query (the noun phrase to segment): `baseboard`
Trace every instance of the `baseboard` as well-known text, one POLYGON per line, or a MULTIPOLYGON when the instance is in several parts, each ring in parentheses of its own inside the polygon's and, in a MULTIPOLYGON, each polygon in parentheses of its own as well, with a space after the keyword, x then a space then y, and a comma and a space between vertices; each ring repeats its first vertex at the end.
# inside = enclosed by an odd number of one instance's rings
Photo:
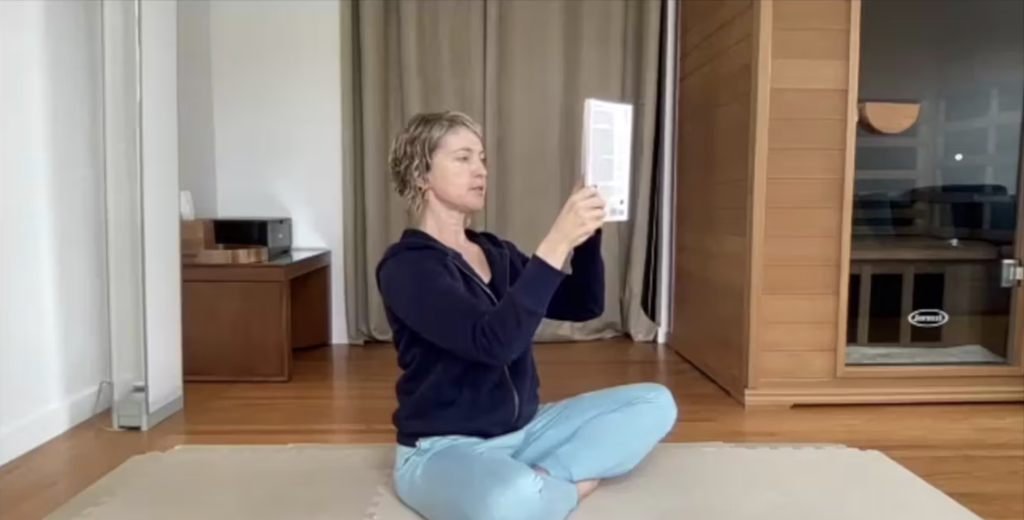
POLYGON ((151 429, 161 423, 175 413, 183 409, 184 403, 184 399, 183 395, 180 395, 155 411, 150 412, 146 422, 146 430, 151 429))
POLYGON ((772 407, 787 407, 797 405, 906 404, 941 403, 1001 403, 1024 402, 1024 388, 1019 385, 1003 385, 993 384, 988 386, 966 387, 943 386, 935 385, 917 387, 899 386, 880 386, 876 388, 845 388, 841 387, 795 388, 768 388, 746 389, 744 402, 747 408, 772 407))
MULTIPOLYGON (((63 402, 35 414, 17 424, 0 431, 0 465, 3 465, 38 447, 92 417, 98 389, 94 388, 79 393, 63 402)), ((100 411, 108 409, 110 404, 109 393, 105 392, 100 403, 100 411)))

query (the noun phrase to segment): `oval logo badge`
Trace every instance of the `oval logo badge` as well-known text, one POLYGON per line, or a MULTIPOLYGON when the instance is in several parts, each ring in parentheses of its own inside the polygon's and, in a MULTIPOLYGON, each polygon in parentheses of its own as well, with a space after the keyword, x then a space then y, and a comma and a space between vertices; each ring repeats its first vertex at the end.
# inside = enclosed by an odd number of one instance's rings
POLYGON ((922 327, 927 328, 944 326, 949 320, 949 316, 945 311, 937 309, 920 309, 911 313, 908 317, 909 323, 917 327, 922 327))

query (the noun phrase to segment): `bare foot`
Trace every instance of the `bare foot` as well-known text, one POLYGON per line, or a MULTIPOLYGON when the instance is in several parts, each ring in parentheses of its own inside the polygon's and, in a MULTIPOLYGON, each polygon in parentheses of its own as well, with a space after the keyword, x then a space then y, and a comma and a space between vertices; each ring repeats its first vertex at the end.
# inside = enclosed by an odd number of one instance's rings
POLYGON ((588 480, 575 483, 577 489, 579 500, 581 501, 592 493, 598 486, 600 482, 599 480, 588 480))
MULTIPOLYGON (((579 500, 581 501, 588 496, 598 487, 600 480, 588 480, 586 481, 582 481, 575 484, 577 491, 579 500)), ((541 475, 550 476, 550 473, 544 468, 537 466, 531 468, 537 473, 541 475)))

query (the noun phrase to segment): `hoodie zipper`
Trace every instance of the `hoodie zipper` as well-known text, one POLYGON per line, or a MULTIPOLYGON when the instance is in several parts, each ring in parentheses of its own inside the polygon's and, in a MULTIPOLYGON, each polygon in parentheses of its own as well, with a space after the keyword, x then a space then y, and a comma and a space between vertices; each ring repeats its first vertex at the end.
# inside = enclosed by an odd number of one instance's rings
MULTIPOLYGON (((514 402, 514 409, 513 426, 518 419, 520 412, 520 398, 517 390, 511 377, 510 370, 508 365, 503 366, 505 376, 512 391, 514 402)), ((496 306, 498 301, 493 293, 477 274, 468 269, 455 260, 451 261, 461 270, 467 274, 482 288, 496 306)))

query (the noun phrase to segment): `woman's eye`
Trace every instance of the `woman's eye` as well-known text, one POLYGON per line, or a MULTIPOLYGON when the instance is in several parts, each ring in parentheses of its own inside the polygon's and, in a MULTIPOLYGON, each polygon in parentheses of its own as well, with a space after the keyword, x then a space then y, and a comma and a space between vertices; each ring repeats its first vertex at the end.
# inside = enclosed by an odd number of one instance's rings
POLYGON ((462 162, 469 162, 469 157, 467 156, 463 156, 461 157, 457 157, 457 161, 462 162))

